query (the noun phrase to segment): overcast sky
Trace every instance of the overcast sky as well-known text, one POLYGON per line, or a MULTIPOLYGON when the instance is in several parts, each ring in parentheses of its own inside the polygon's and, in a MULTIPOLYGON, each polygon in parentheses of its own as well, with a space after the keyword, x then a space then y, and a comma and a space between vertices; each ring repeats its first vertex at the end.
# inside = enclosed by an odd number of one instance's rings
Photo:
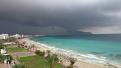
POLYGON ((69 31, 73 32, 77 31, 84 32, 90 32, 94 34, 113 34, 113 33, 117 34, 121 33, 121 0, 0 0, 0 33, 19 33, 38 34, 53 34, 51 33, 58 34, 65 34, 69 33, 69 31))

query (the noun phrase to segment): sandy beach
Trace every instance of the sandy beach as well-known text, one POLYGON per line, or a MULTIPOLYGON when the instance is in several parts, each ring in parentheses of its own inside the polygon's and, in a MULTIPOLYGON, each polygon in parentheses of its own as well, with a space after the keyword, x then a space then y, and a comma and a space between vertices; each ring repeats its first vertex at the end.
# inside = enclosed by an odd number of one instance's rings
MULTIPOLYGON (((71 58, 71 56, 68 56, 60 52, 56 52, 56 50, 52 50, 55 48, 51 47, 53 48, 50 48, 44 44, 33 41, 31 39, 27 38, 22 38, 24 39, 20 39, 18 40, 20 44, 21 43, 25 42, 26 47, 27 46, 31 46, 34 45, 36 48, 36 50, 44 51, 47 52, 45 51, 50 50, 53 54, 57 54, 60 59, 61 57, 62 63, 61 64, 65 65, 63 66, 68 66, 70 63, 68 58, 71 58)), ((77 57, 76 59, 76 63, 74 64, 74 68, 119 68, 112 65, 106 64, 107 65, 103 64, 97 64, 89 62, 84 61, 80 61, 77 57)), ((83 59, 82 58, 82 60, 83 60, 83 59)))

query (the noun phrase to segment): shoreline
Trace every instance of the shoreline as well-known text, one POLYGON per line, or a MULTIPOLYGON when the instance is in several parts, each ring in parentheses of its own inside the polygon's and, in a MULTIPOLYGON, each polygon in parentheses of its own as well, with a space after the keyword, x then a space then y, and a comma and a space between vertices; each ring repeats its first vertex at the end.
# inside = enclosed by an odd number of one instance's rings
POLYGON ((71 63, 69 63, 69 58, 73 58, 76 59, 76 63, 73 65, 77 68, 83 68, 81 67, 86 68, 120 68, 110 64, 103 64, 99 63, 101 64, 97 63, 92 63, 88 61, 87 61, 83 58, 78 58, 77 56, 71 55, 73 54, 67 55, 67 54, 71 52, 69 50, 67 53, 67 51, 63 49, 59 50, 59 48, 51 47, 48 46, 42 43, 37 42, 32 40, 29 38, 22 38, 24 39, 20 39, 19 42, 26 42, 26 46, 30 46, 35 45, 36 49, 41 51, 45 51, 49 50, 54 54, 56 54, 60 57, 58 58, 62 58, 60 59, 65 63, 61 63, 65 66, 67 66, 71 63))

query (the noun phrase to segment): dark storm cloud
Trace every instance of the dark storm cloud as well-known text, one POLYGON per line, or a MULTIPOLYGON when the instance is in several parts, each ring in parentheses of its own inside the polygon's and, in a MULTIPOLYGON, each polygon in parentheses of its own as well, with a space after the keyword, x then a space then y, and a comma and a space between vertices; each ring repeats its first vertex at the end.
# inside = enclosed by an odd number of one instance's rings
MULTIPOLYGON (((115 26, 119 27, 121 26, 120 21, 121 23, 121 4, 120 6, 121 1, 119 0, 81 0, 74 0, 76 1, 70 0, 56 0, 58 1, 52 0, 25 0, 27 1, 21 0, 17 0, 19 1, 13 0, 9 1, 5 0, 1 0, 0 3, 0 19, 1 31, 2 31, 2 27, 5 27, 5 25, 6 25, 10 28, 4 31, 8 31, 13 32, 11 31, 17 32, 15 31, 22 32, 26 32, 30 33, 35 32, 33 33, 38 33, 42 34, 42 32, 44 30, 46 30, 48 32, 43 32, 43 33, 47 33, 53 31, 53 29, 55 29, 54 33, 58 33, 63 32, 61 33, 66 33, 69 31, 75 31, 79 30, 87 32, 95 32, 92 30, 87 30, 93 27, 97 27, 99 29, 98 27, 110 27, 115 26), (16 29, 16 30, 13 29, 17 28, 16 29), (60 32, 57 31, 59 30, 60 32), (40 29, 44 29, 42 30, 40 29), (24 28, 21 28, 22 27, 24 28), (31 31, 32 30, 34 31, 31 31), (85 31, 86 30, 88 31, 85 31)), ((118 28, 118 33, 120 32, 118 28)), ((115 31, 114 33, 116 33, 115 31)))

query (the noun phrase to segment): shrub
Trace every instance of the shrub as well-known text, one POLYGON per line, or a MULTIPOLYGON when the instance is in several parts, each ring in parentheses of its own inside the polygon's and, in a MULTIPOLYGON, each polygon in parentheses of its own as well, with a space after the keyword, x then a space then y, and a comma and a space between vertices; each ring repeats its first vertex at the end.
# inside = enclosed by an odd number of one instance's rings
POLYGON ((45 52, 41 52, 40 50, 36 50, 35 53, 36 54, 40 56, 44 56, 45 54, 45 52))
POLYGON ((68 68, 73 68, 73 66, 71 65, 69 66, 66 67, 68 68))
POLYGON ((12 67, 14 68, 24 68, 26 67, 22 64, 17 64, 12 67))
POLYGON ((0 44, 0 49, 4 49, 4 48, 3 44, 0 44))
POLYGON ((57 56, 58 55, 53 54, 55 55, 49 55, 46 57, 48 65, 49 65, 49 68, 53 68, 57 63, 59 60, 57 56))

